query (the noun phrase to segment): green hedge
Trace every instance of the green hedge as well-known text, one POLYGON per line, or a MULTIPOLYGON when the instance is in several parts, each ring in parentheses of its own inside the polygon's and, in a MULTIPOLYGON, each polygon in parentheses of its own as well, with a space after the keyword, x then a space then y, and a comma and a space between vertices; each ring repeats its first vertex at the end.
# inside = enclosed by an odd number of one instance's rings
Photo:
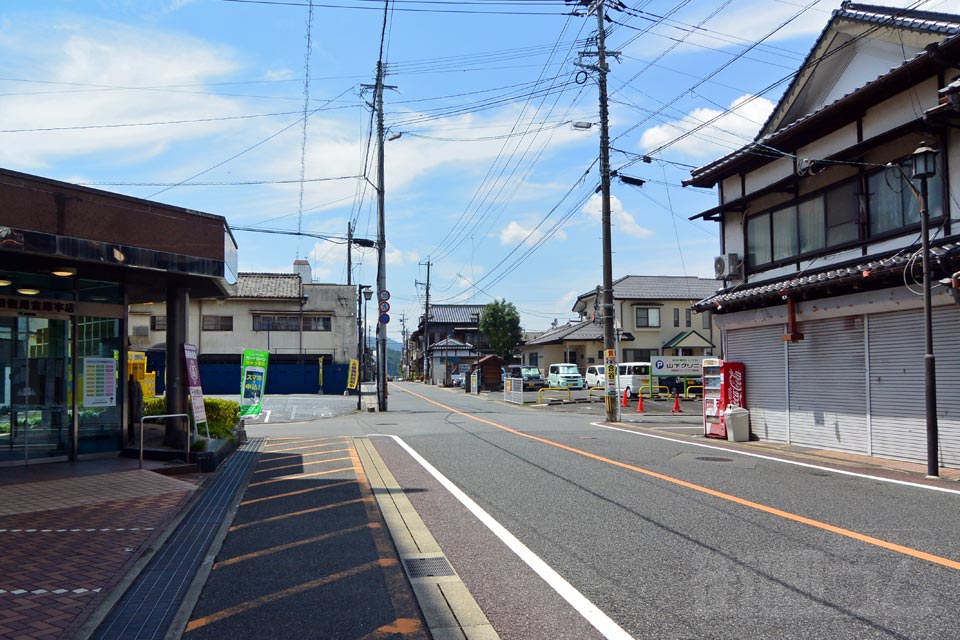
MULTIPOLYGON (((239 420, 240 411, 239 402, 217 398, 204 398, 204 406, 211 438, 224 439, 232 437, 234 428, 239 420)), ((166 402, 164 397, 145 398, 144 405, 144 416, 166 414, 166 402)), ((193 415, 188 402, 188 412, 193 415)), ((202 426, 199 432, 204 433, 202 426)))

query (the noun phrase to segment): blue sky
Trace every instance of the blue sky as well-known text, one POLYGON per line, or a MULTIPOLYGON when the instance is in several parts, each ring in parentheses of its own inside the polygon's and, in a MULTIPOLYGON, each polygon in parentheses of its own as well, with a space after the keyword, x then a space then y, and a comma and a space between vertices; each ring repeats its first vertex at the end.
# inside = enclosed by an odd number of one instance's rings
MULTIPOLYGON (((370 92, 381 44, 382 0, 314 0, 308 51, 308 1, 260 2, 221 0, 5 0, 0 26, 0 162, 3 167, 222 215, 234 226, 323 235, 332 239, 237 231, 241 271, 289 272, 296 257, 310 259, 316 281, 345 283, 347 222, 354 221, 357 237, 376 237, 376 153, 370 140, 370 92)), ((426 261, 430 259, 433 303, 511 301, 521 310, 524 329, 537 330, 571 317, 573 299, 600 283, 602 262, 599 215, 598 128, 575 129, 572 122, 599 122, 596 81, 573 63, 597 28, 595 18, 573 17, 561 0, 416 1, 390 2, 383 47, 386 66, 385 121, 390 141, 385 144, 387 281, 392 297, 390 337, 400 339, 400 315, 412 329, 422 311, 426 261)), ((641 187, 613 182, 613 274, 712 276, 712 258, 720 251, 717 223, 689 222, 688 217, 717 204, 714 191, 679 187, 690 170, 750 141, 797 69, 839 0, 693 0, 673 2, 632 0, 611 16, 607 47, 622 54, 610 64, 611 167, 647 182, 641 187), (722 113, 713 125, 680 139, 691 128, 722 113)), ((354 248, 353 282, 376 283, 376 257, 371 249, 354 248)), ((947 0, 929 0, 922 9, 951 11, 947 0)))

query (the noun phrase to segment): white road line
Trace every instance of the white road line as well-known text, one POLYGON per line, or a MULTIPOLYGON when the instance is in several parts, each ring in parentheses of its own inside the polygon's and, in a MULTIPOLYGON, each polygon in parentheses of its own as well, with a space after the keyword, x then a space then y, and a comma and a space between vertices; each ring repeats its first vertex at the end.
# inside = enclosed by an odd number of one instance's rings
POLYGON ((298 405, 294 404, 291 409, 290 416, 290 420, 294 420, 296 417, 297 410, 297 406, 298 405))
POLYGON ((606 638, 610 640, 635 640, 631 636, 591 602, 491 516, 398 436, 385 434, 368 434, 368 437, 378 436, 391 438, 403 448, 429 473, 539 576, 606 638))
POLYGON ((597 422, 591 422, 592 426, 639 436, 668 441, 673 443, 715 450, 731 454, 736 454, 785 464, 820 470, 837 474, 923 489, 953 494, 960 495, 960 490, 953 489, 882 477, 868 474, 853 472, 807 463, 728 448, 715 446, 703 443, 682 440, 610 426, 597 422))
POLYGON ((270 416, 272 412, 268 410, 264 412, 264 418, 263 423, 268 423, 270 419, 270 416))

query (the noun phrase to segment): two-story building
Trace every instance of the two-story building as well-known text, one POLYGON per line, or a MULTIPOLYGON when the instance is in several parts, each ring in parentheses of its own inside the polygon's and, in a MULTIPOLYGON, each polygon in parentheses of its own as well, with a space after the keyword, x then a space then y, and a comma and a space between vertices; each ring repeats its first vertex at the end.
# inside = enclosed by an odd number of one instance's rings
MULTIPOLYGON (((696 311, 694 307, 697 301, 716 292, 723 285, 719 280, 681 276, 642 276, 632 275, 623 277, 613 282, 614 318, 618 362, 648 362, 657 355, 716 355, 720 344, 713 325, 711 310, 696 311)), ((603 363, 603 331, 599 309, 600 295, 594 290, 578 296, 572 311, 579 313, 581 320, 554 328, 525 343, 521 348, 523 363, 542 367, 550 363, 567 362, 576 364, 583 370, 591 364, 603 363)))
MULTIPOLYGON (((267 393, 343 393, 348 360, 356 358, 359 345, 357 317, 358 299, 356 287, 344 285, 313 283, 308 262, 301 260, 295 265, 296 273, 239 273, 234 295, 214 300, 190 300, 186 342, 197 346, 202 381, 206 393, 239 393, 241 356, 244 349, 266 350, 270 354, 267 393)), ((151 364, 163 359, 149 357, 165 347, 166 317, 165 304, 131 305, 129 333, 130 349, 147 351, 151 364)))
POLYGON ((439 304, 429 306, 430 316, 428 320, 421 316, 417 329, 411 335, 407 346, 410 356, 410 365, 411 375, 423 378, 425 365, 427 377, 432 373, 430 361, 434 356, 434 345, 447 344, 445 340, 454 340, 472 347, 474 358, 491 354, 488 341, 479 330, 480 319, 485 305, 479 304, 439 304))
POLYGON ((960 317, 956 280, 960 264, 960 206, 952 186, 960 183, 960 82, 960 16, 956 15, 845 3, 833 15, 755 141, 692 172, 688 185, 719 188, 719 205, 695 217, 719 222, 721 243, 716 269, 726 288, 694 305, 701 312, 711 311, 722 332, 724 357, 746 364, 746 401, 753 433, 763 439, 918 462, 928 459, 931 440, 939 444, 939 465, 960 467, 960 396, 955 392, 960 375, 960 317), (937 384, 925 384, 925 321, 931 321, 937 384), (927 437, 925 391, 936 390, 939 439, 927 437), (934 149, 933 170, 914 179, 913 158, 930 158, 923 150, 934 149), (924 268, 922 202, 929 213, 929 261, 924 268), (932 281, 929 313, 924 312, 924 271, 932 281))

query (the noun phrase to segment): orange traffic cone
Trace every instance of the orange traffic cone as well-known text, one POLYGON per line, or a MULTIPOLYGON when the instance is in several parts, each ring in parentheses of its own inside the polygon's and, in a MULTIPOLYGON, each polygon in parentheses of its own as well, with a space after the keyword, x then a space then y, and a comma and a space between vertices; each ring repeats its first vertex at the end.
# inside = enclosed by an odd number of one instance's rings
POLYGON ((673 409, 672 408, 671 413, 681 413, 682 411, 680 407, 679 394, 680 393, 676 393, 675 396, 675 401, 673 409))
POLYGON ((621 403, 621 407, 627 407, 629 406, 628 399, 628 392, 625 388, 622 398, 621 403))
POLYGON ((639 393, 638 396, 637 413, 644 413, 644 410, 642 393, 639 393))

